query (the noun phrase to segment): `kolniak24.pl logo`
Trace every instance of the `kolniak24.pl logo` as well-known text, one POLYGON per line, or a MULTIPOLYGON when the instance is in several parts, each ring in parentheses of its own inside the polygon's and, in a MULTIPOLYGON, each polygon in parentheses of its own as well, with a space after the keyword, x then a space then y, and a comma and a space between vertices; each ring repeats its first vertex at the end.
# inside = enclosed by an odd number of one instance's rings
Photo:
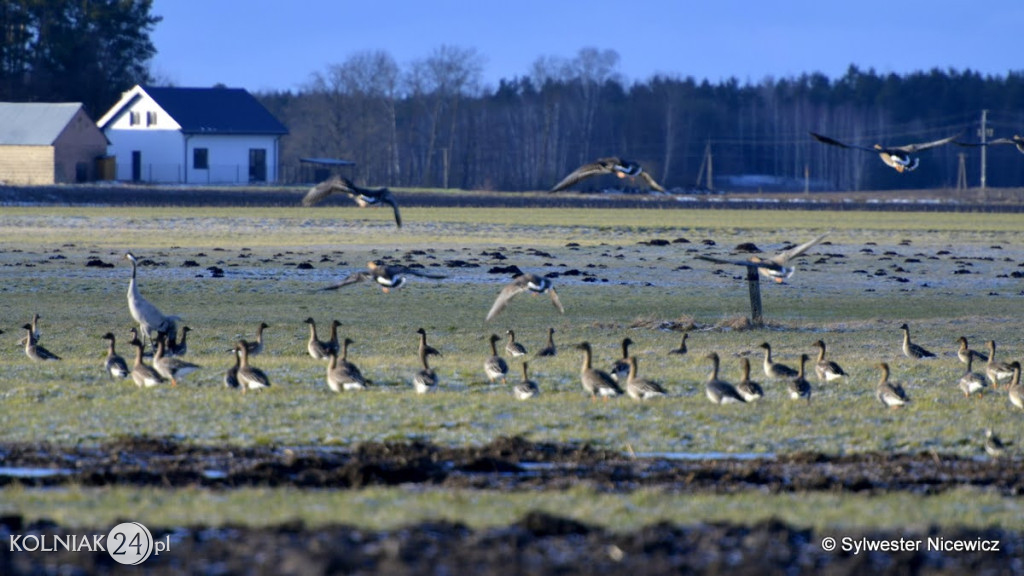
POLYGON ((155 540, 149 530, 139 522, 124 522, 116 526, 106 535, 98 534, 34 535, 9 535, 9 551, 38 553, 68 551, 73 552, 95 552, 106 551, 116 561, 122 564, 139 565, 150 557, 170 550, 170 534, 164 540, 155 540))

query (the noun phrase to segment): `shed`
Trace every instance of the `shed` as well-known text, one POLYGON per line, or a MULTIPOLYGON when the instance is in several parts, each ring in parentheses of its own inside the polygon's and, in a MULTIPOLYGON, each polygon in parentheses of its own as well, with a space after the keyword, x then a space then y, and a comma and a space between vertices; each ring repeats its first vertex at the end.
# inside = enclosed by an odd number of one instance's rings
POLYGON ((12 185, 43 185, 90 181, 98 178, 98 164, 107 151, 108 141, 79 103, 22 103, 0 102, 0 182, 12 185))

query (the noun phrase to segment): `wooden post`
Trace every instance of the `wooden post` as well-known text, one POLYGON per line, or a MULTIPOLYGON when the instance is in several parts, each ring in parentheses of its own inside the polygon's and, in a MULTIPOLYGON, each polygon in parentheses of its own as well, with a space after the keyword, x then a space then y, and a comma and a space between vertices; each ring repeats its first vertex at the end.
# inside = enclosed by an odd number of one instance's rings
POLYGON ((760 275, 756 266, 746 266, 751 310, 751 322, 753 326, 759 328, 763 327, 763 320, 762 305, 760 291, 760 275))

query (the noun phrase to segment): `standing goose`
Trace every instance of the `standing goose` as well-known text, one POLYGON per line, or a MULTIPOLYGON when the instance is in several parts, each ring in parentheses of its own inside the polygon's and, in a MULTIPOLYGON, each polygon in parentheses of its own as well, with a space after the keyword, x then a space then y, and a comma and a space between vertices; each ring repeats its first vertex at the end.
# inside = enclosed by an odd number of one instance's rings
POLYGON ((513 330, 510 329, 506 331, 508 338, 505 348, 506 352, 513 358, 524 356, 527 354, 527 349, 520 343, 516 342, 515 338, 515 334, 513 330))
POLYGON ((435 371, 429 366, 428 359, 429 354, 427 350, 429 347, 425 345, 425 339, 421 333, 421 343, 418 354, 422 368, 413 377, 412 381, 415 392, 419 394, 424 394, 434 392, 437 388, 438 382, 438 378, 435 371))
POLYGON ((664 188, 659 184, 636 162, 616 157, 607 157, 582 165, 564 178, 549 191, 556 192, 561 191, 587 178, 598 175, 613 174, 620 178, 640 176, 649 188, 665 193, 664 188))
POLYGON ((339 342, 338 329, 341 325, 340 321, 335 319, 331 321, 330 337, 324 344, 327 353, 339 353, 341 349, 341 346, 339 342))
POLYGON ((1010 363, 1013 370, 1013 375, 1008 388, 1008 398, 1012 405, 1020 409, 1024 410, 1024 386, 1022 386, 1020 381, 1021 371, 1021 364, 1017 361, 1010 363))
POLYGON ((959 387, 966 397, 974 393, 983 390, 988 384, 984 375, 977 373, 972 370, 973 366, 974 356, 969 354, 967 361, 967 366, 964 373, 957 383, 959 387))
POLYGON ((318 184, 309 190, 302 200, 302 206, 313 206, 334 193, 345 193, 361 207, 373 206, 384 204, 391 206, 393 210, 396 226, 401 227, 402 223, 398 204, 393 195, 387 188, 371 189, 356 186, 349 180, 343 177, 336 176, 318 184))
POLYGON ((936 358, 935 354, 916 344, 911 342, 908 325, 905 323, 899 327, 903 334, 902 350, 905 356, 914 359, 921 359, 936 358))
POLYGON ((802 354, 800 358, 799 370, 797 376, 790 381, 788 385, 788 391, 791 399, 798 399, 803 398, 810 402, 811 398, 812 390, 810 383, 805 379, 805 365, 809 358, 808 354, 802 354))
POLYGON ((524 361, 522 363, 522 373, 523 379, 514 387, 513 392, 516 398, 520 400, 526 400, 534 397, 539 394, 539 387, 537 383, 529 378, 528 369, 528 362, 524 361))
POLYGON ((624 382, 628 376, 630 369, 630 360, 629 347, 634 343, 628 336, 621 341, 622 357, 613 363, 609 371, 611 377, 617 382, 624 382))
POLYGON ((139 325, 141 338, 146 339, 156 332, 164 332, 170 334, 176 334, 177 330, 176 322, 178 317, 164 315, 158 308, 143 297, 139 292, 136 279, 137 273, 137 259, 131 252, 127 252, 124 257, 132 263, 132 274, 127 293, 127 298, 130 312, 132 316, 139 325))
POLYGON ((334 290, 370 279, 379 286, 385 294, 391 290, 399 288, 407 282, 407 275, 433 279, 444 279, 446 275, 428 273, 422 270, 401 265, 386 265, 383 261, 375 260, 367 262, 368 271, 363 271, 351 274, 335 284, 327 287, 322 290, 334 290))
POLYGON ((240 358, 237 374, 238 381, 244 394, 247 390, 254 389, 261 389, 270 387, 270 381, 266 374, 258 368, 249 365, 248 360, 248 342, 244 340, 240 340, 236 345, 236 352, 240 358))
POLYGON ((798 371, 784 364, 773 362, 771 354, 771 347, 767 342, 763 342, 759 347, 765 350, 764 354, 763 369, 768 378, 779 380, 796 378, 798 371))
POLYGON ((746 357, 740 359, 741 371, 741 379, 735 386, 736 390, 745 402, 749 403, 757 400, 763 398, 764 394, 763 389, 757 382, 750 380, 750 362, 746 357))
POLYGON ((136 348, 136 352, 134 364, 131 372, 131 376, 133 380, 138 387, 153 387, 165 382, 164 377, 159 374, 152 366, 146 365, 143 361, 143 343, 136 337, 131 340, 130 344, 136 348))
POLYGON ((311 357, 318 360, 327 359, 329 351, 327 344, 317 338, 316 324, 312 317, 309 317, 303 322, 309 325, 310 331, 310 335, 307 344, 307 351, 311 357))
POLYGON ((555 330, 553 327, 549 327, 548 331, 547 342, 544 348, 543 348, 535 354, 535 357, 554 357, 557 353, 557 349, 553 337, 555 330))
POLYGON ((166 355, 166 351, 167 339, 165 334, 159 333, 157 338, 156 349, 153 359, 153 366, 160 375, 171 381, 172 386, 177 386, 178 380, 199 369, 199 365, 185 361, 178 357, 166 355))
POLYGON ((503 287, 487 315, 485 321, 490 321, 500 313, 505 308, 512 297, 524 292, 529 292, 534 295, 548 293, 552 303, 559 312, 564 314, 564 309, 550 279, 530 273, 523 273, 514 277, 512 281, 503 287))
MULTIPOLYGON (((29 334, 35 341, 38 341, 41 335, 39 330, 38 323, 41 318, 38 313, 34 313, 30 324, 32 328, 29 334)), ((18 344, 22 345, 26 342, 24 337, 19 340, 18 344)))
POLYGON ((949 144, 958 138, 959 134, 929 142, 887 147, 876 143, 872 148, 846 144, 832 138, 811 132, 810 135, 816 140, 821 143, 842 148, 862 150, 877 153, 883 162, 900 173, 912 171, 919 166, 919 158, 910 156, 912 153, 949 144))
POLYGON ((180 341, 176 340, 173 334, 169 335, 166 345, 165 354, 172 356, 184 356, 187 352, 187 334, 192 330, 188 325, 181 328, 181 336, 180 341))
POLYGON ((957 357, 962 363, 967 364, 970 357, 976 358, 984 362, 988 362, 988 356, 973 350, 969 348, 967 337, 960 336, 957 341, 959 345, 957 352, 957 357))
POLYGON ((825 358, 826 354, 826 346, 823 340, 818 340, 813 344, 819 350, 815 366, 815 372, 819 382, 830 382, 848 376, 838 364, 825 358))
POLYGON ((602 371, 592 367, 592 349, 589 342, 582 342, 575 347, 584 352, 584 358, 580 374, 582 386, 592 399, 599 396, 605 398, 622 395, 622 391, 610 375, 602 371))
POLYGON ((237 349, 232 349, 232 353, 234 356, 234 365, 226 371, 223 378, 223 382, 226 388, 237 389, 241 387, 238 377, 238 373, 240 366, 240 355, 237 349))
POLYGON ((876 398, 885 406, 892 408, 898 408, 910 402, 902 386, 898 383, 889 382, 890 369, 888 363, 882 362, 876 366, 881 370, 882 375, 876 389, 876 398))
POLYGON ((484 365, 484 370, 489 382, 493 384, 495 380, 500 378, 505 384, 508 371, 508 366, 505 360, 498 355, 496 344, 501 338, 495 334, 492 334, 489 339, 491 351, 491 356, 486 359, 484 365))
POLYGON ((746 261, 739 261, 704 255, 697 256, 698 259, 725 264, 730 264, 750 267, 755 265, 760 275, 781 284, 795 274, 795 267, 789 264, 790 260, 794 259, 822 241, 830 232, 826 232, 816 238, 766 259, 755 256, 746 261))
POLYGON ((996 346, 994 340, 990 340, 986 342, 986 346, 989 352, 989 358, 985 368, 985 373, 991 382, 994 388, 998 388, 999 383, 1003 380, 1011 377, 1013 373, 1012 369, 1009 363, 995 360, 996 346))
POLYGON ((688 332, 684 332, 682 336, 681 345, 677 348, 673 349, 668 352, 669 354, 680 355, 685 355, 688 351, 687 346, 688 332))
POLYGON ((264 349, 264 343, 263 334, 265 329, 270 327, 265 322, 261 322, 257 328, 255 341, 247 341, 247 346, 249 355, 252 356, 262 353, 264 349))
POLYGON ((626 393, 632 398, 636 400, 645 400, 662 396, 666 396, 667 392, 661 384, 655 381, 641 378, 637 375, 637 358, 634 356, 629 356, 629 370, 626 379, 626 393))
POLYGON ((718 353, 712 352, 705 356, 705 360, 710 360, 712 364, 712 369, 708 376, 705 386, 705 392, 708 399, 715 404, 744 403, 744 399, 733 385, 719 378, 720 359, 718 353))
POLYGON ((27 323, 21 327, 27 332, 24 340, 25 344, 24 350, 26 355, 31 359, 35 361, 43 361, 62 360, 59 356, 51 352, 42 346, 38 344, 32 334, 32 328, 31 324, 27 323))
POLYGON ((435 355, 433 356, 443 357, 442 353, 435 348, 427 344, 426 331, 421 327, 416 332, 419 336, 419 353, 428 356, 435 355))
POLYGON ((329 388, 335 392, 362 390, 366 389, 366 382, 362 374, 357 370, 350 370, 354 365, 346 361, 339 361, 338 353, 333 351, 329 353, 329 362, 327 366, 327 371, 326 380, 329 388))
POLYGON ((109 340, 107 356, 104 363, 104 367, 108 374, 113 378, 126 378, 130 376, 130 371, 127 366, 126 362, 123 357, 117 354, 115 350, 115 337, 113 333, 109 332, 102 336, 102 339, 109 340))

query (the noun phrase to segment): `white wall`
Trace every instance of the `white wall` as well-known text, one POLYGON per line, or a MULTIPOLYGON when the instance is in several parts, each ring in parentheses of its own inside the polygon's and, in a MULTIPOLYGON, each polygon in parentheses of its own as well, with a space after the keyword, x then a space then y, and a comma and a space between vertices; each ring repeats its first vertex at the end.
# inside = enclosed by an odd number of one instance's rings
POLYGON ((271 183, 276 181, 278 164, 276 138, 272 136, 260 135, 185 135, 188 149, 186 155, 188 166, 187 183, 247 183, 249 179, 249 149, 254 148, 266 149, 266 182, 271 183), (208 148, 208 170, 193 169, 193 152, 194 148, 208 148))
POLYGON ((181 133, 173 130, 108 129, 105 133, 110 143, 107 153, 116 157, 116 179, 126 181, 132 180, 132 151, 140 150, 142 163, 141 180, 151 182, 184 182, 184 138, 181 133))

